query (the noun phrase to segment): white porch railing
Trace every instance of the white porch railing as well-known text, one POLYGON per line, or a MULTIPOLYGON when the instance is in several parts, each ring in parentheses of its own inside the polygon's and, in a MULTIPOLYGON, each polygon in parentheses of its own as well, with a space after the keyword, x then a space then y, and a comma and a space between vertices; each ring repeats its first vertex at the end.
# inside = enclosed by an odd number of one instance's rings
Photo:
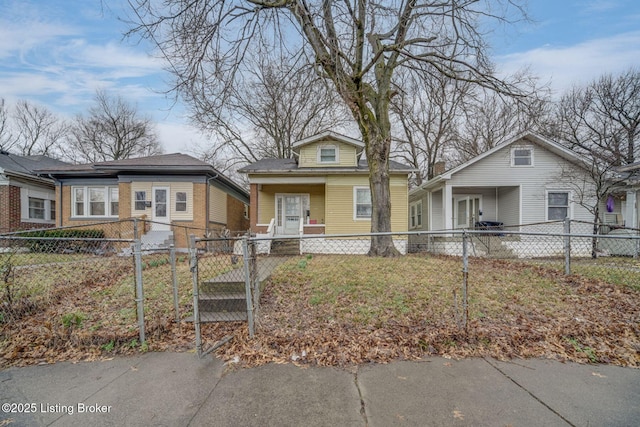
POLYGON ((276 225, 275 227, 276 221, 275 223, 275 218, 272 218, 269 223, 269 225, 267 229, 267 233, 268 237, 272 237, 275 236, 276 230, 276 225))

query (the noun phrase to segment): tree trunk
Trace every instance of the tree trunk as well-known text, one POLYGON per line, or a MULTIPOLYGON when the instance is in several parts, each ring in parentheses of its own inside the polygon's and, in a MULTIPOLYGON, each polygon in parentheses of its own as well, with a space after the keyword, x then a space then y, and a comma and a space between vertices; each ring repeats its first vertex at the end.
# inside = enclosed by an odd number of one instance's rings
MULTIPOLYGON (((390 136, 385 136, 384 132, 369 126, 368 133, 365 137, 369 172, 369 179, 372 205, 371 228, 371 233, 386 232, 391 232, 391 201, 389 167, 390 136)), ((398 256, 399 252, 395 247, 391 234, 381 236, 372 236, 370 249, 368 255, 388 257, 398 256)))

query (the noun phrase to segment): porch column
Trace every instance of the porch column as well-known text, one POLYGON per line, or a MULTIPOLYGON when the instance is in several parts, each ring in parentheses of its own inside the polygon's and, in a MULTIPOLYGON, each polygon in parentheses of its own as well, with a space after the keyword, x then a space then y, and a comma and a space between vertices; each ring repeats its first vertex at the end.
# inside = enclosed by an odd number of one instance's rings
POLYGON ((250 206, 249 210, 250 222, 250 229, 255 232, 256 226, 258 219, 258 184, 250 184, 250 206))
POLYGON ((449 230, 453 229, 453 211, 452 192, 452 188, 449 184, 445 184, 442 194, 443 194, 443 205, 444 225, 444 229, 449 230))
POLYGON ((626 205, 624 215, 624 219, 625 227, 632 228, 638 228, 638 210, 636 205, 637 201, 636 196, 636 190, 627 190, 626 195, 626 205))

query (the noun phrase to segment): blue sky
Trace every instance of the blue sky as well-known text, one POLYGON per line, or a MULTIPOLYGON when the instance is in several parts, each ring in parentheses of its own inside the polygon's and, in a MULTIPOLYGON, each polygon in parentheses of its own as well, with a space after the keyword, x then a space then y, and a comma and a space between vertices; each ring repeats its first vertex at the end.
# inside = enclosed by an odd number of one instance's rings
MULTIPOLYGON (((11 104, 20 98, 43 104, 60 115, 71 117, 89 107, 96 89, 105 89, 137 104, 139 111, 152 117, 156 123, 162 144, 167 152, 187 152, 205 140, 186 124, 180 105, 173 105, 171 98, 164 95, 170 77, 162 72, 162 63, 148 55, 150 46, 123 40, 122 35, 127 26, 117 19, 126 13, 124 0, 105 1, 104 7, 99 0, 0 0, 0 95, 11 104)), ((640 2, 636 0, 529 0, 529 11, 535 22, 495 32, 490 40, 493 46, 494 60, 500 72, 512 72, 526 65, 544 81, 550 81, 553 89, 558 93, 574 84, 583 84, 605 73, 617 73, 631 66, 640 66, 640 2)))

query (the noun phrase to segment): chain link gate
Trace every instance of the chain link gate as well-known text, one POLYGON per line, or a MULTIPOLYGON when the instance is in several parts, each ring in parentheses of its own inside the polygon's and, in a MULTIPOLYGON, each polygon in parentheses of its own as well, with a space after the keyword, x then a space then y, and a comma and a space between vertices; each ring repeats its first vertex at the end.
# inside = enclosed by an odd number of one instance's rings
POLYGON ((211 352, 231 339, 231 337, 226 337, 208 348, 204 348, 201 328, 201 324, 211 322, 248 322, 250 337, 254 335, 254 308, 253 285, 255 281, 255 253, 248 241, 248 237, 238 238, 196 238, 192 235, 190 239, 190 263, 193 285, 193 316, 196 338, 196 346, 197 354, 201 357, 211 352))

